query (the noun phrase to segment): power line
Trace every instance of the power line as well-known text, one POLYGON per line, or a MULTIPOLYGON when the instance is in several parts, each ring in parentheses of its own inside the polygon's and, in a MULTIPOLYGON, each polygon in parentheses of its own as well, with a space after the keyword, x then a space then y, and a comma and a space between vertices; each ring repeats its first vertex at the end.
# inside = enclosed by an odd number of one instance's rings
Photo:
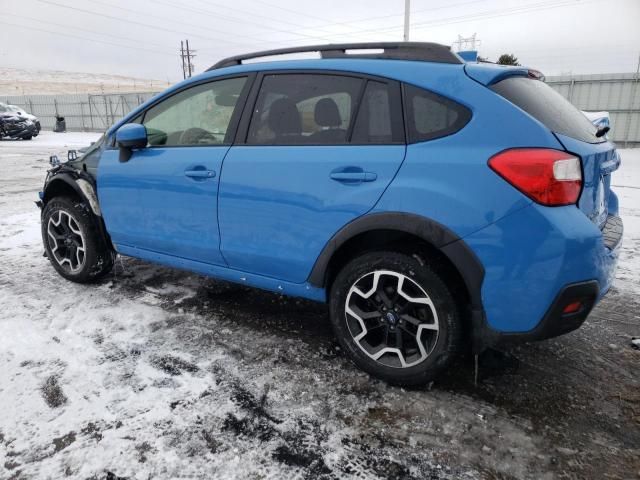
MULTIPOLYGON (((184 35, 186 32, 171 29, 158 26, 150 25, 144 23, 131 20, 110 15, 70 6, 47 0, 35 0, 39 2, 52 5, 59 7, 77 11, 118 21, 119 22, 124 22, 158 30, 184 35)), ((222 40, 197 34, 191 32, 190 35, 206 39, 212 41, 222 41, 227 43, 234 44, 235 42, 227 40, 222 40)))
MULTIPOLYGON (((430 21, 410 23, 412 28, 421 29, 429 27, 447 24, 460 23, 466 22, 471 20, 484 19, 522 14, 531 12, 567 6, 573 6, 577 5, 575 0, 565 0, 559 3, 557 2, 543 2, 521 6, 509 9, 499 9, 471 14, 448 17, 430 21)), ((340 34, 343 36, 356 36, 365 33, 381 33, 401 30, 403 25, 399 24, 391 27, 359 30, 340 34)), ((579 5, 595 2, 596 0, 581 1, 579 5)))
MULTIPOLYGON (((302 12, 271 3, 261 0, 254 0, 255 2, 286 12, 291 13, 309 18, 313 18, 321 21, 327 23, 331 24, 330 20, 326 18, 322 18, 305 12, 302 12)), ((318 28, 313 26, 309 28, 318 28)))
MULTIPOLYGON (((176 23, 184 25, 191 28, 195 28, 210 31, 210 27, 203 26, 178 20, 174 18, 167 17, 151 14, 147 12, 123 7, 99 0, 92 0, 92 3, 97 3, 116 9, 133 13, 147 17, 158 19, 162 21, 167 21, 172 24, 176 23)), ((237 42, 220 37, 205 37, 211 39, 241 46, 246 46, 250 44, 241 42, 237 42)), ((216 30, 221 33, 235 34, 237 32, 222 31, 216 30)))
MULTIPOLYGON (((193 12, 209 16, 218 20, 224 19, 241 24, 253 25, 265 30, 291 35, 291 34, 316 40, 329 41, 326 37, 315 36, 302 33, 297 33, 290 30, 286 30, 270 27, 263 23, 255 22, 249 20, 226 16, 212 11, 200 8, 196 8, 182 4, 174 4, 173 2, 169 2, 165 0, 155 0, 154 3, 157 3, 193 12)), ((253 14, 246 13, 247 17, 253 14)), ((271 42, 260 42, 263 43, 273 43, 271 42)), ((41 2, 46 0, 37 0, 41 2)))
POLYGON ((64 36, 98 43, 115 46, 122 48, 133 49, 158 54, 168 56, 174 56, 167 51, 160 51, 126 45, 80 36, 67 33, 48 30, 35 27, 16 24, 0 20, 0 24, 36 31, 52 34, 58 36, 64 36))
MULTIPOLYGON (((322 25, 311 26, 307 28, 314 29, 320 28, 325 29, 329 27, 340 25, 351 25, 355 23, 369 22, 375 20, 387 19, 394 17, 403 17, 405 13, 401 13, 395 14, 380 15, 356 19, 352 20, 326 23, 322 25)), ((416 10, 412 10, 411 14, 430 12, 478 3, 483 3, 488 0, 468 0, 462 2, 454 3, 442 6, 416 10)), ((322 18, 288 8, 283 7, 261 0, 253 0, 259 3, 284 11, 311 18, 315 18, 327 22, 327 19, 322 18)))
MULTIPOLYGON (((63 24, 42 20, 36 18, 10 13, 5 13, 4 15, 10 16, 26 20, 55 26, 67 29, 82 31, 96 35, 128 41, 132 41, 140 45, 140 38, 125 37, 104 33, 97 32, 92 29, 87 29, 73 25, 69 25, 63 24)), ((144 40, 145 45, 155 46, 161 48, 171 48, 167 45, 162 45, 144 40)))
MULTIPOLYGON (((248 12, 245 10, 228 6, 223 4, 202 0, 194 0, 202 4, 216 6, 224 9, 241 13, 244 16, 250 15, 253 18, 261 18, 283 24, 284 25, 288 25, 300 28, 300 23, 297 23, 279 18, 269 16, 254 12, 248 12)), ((323 29, 323 27, 308 27, 309 29, 316 30, 323 29)), ((286 33, 291 33, 288 29, 286 33)), ((218 13, 216 12, 210 12, 213 13, 218 13)), ((264 27, 261 23, 260 25, 264 27)))
POLYGON ((583 5, 588 3, 592 3, 597 0, 566 0, 558 2, 542 2, 534 4, 530 4, 510 9, 498 9, 481 13, 467 17, 463 16, 453 17, 434 22, 423 22, 413 25, 419 29, 421 25, 428 26, 433 26, 433 24, 444 24, 465 22, 471 19, 479 19, 494 18, 506 16, 516 15, 538 11, 569 6, 583 5))

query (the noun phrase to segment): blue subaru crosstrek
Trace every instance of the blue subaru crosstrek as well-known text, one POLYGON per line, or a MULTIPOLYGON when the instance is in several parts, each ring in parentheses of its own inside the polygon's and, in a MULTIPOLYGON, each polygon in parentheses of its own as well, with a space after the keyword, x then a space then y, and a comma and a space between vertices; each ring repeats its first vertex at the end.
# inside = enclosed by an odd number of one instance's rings
POLYGON ((348 356, 363 370, 395 384, 426 383, 450 364, 456 353, 468 348, 477 353, 495 344, 550 338, 578 328, 612 284, 622 233, 617 196, 610 190, 611 174, 621 163, 614 145, 570 103, 544 83, 541 73, 525 68, 466 62, 446 47, 432 42, 328 45, 270 51, 224 59, 201 75, 179 83, 131 112, 82 155, 50 169, 41 196, 43 241, 47 257, 60 275, 75 282, 90 282, 110 272, 117 253, 285 294, 328 303, 335 335, 348 356), (318 59, 244 62, 259 57, 310 51, 321 53, 318 59))

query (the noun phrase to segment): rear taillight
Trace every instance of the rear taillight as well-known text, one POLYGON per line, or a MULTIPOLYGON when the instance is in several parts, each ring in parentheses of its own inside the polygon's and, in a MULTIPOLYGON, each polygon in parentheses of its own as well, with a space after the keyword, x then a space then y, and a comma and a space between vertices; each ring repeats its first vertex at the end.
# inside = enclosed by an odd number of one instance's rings
POLYGON ((573 204, 577 203, 582 185, 582 172, 580 159, 563 151, 539 148, 516 148, 503 151, 489 159, 489 166, 509 183, 536 202, 548 206, 557 206, 573 204))

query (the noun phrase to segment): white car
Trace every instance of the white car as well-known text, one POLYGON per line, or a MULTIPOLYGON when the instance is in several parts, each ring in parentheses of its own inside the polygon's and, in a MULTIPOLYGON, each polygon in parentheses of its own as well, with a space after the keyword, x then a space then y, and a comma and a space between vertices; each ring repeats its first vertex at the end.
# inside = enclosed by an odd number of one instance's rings
POLYGON ((610 121, 609 112, 605 111, 592 112, 590 111, 581 111, 594 125, 600 129, 606 127, 610 127, 610 121))

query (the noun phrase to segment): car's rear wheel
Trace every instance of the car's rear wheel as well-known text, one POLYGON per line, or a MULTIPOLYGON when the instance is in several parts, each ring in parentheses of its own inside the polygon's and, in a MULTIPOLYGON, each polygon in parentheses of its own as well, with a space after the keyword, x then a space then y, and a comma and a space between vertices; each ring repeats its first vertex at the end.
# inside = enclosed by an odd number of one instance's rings
POLYGON ((114 261, 114 253, 108 248, 97 227, 96 220, 86 204, 77 200, 67 197, 56 197, 47 203, 42 214, 42 235, 46 253, 52 265, 61 276, 70 280, 81 283, 97 280, 112 269, 114 261))
POLYGON ((397 252, 379 251, 364 254, 348 263, 338 274, 331 288, 330 311, 333 328, 338 340, 355 364, 372 375, 394 384, 409 385, 423 384, 435 378, 453 359, 461 341, 461 330, 459 308, 446 284, 439 275, 419 258, 397 252))

